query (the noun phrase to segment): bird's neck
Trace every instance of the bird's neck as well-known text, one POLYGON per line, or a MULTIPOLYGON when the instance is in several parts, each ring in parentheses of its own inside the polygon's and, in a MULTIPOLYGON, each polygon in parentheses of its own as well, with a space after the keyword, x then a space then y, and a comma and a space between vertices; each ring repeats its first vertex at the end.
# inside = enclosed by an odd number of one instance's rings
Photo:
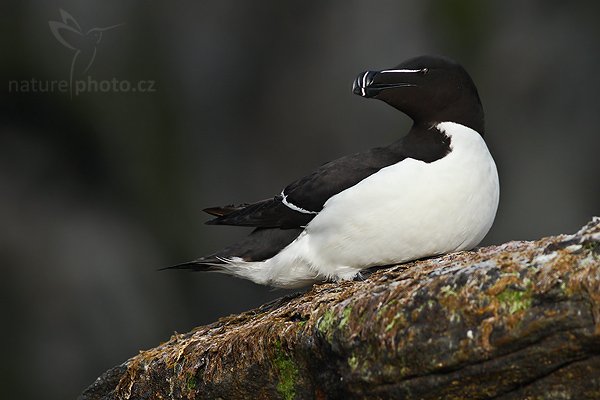
POLYGON ((450 138, 437 128, 437 123, 414 123, 408 134, 393 144, 392 147, 407 157, 427 162, 432 162, 441 158, 450 152, 450 138))
POLYGON ((448 105, 449 106, 434 117, 437 122, 454 122, 472 129, 479 133, 483 138, 485 131, 484 114, 482 105, 478 102, 474 105, 473 102, 468 102, 459 100, 448 105))

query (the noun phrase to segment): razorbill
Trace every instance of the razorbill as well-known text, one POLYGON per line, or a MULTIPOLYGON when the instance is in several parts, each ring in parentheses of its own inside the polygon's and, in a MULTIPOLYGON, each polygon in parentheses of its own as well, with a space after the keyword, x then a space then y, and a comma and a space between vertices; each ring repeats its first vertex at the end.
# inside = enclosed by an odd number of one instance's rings
POLYGON ((390 69, 362 72, 354 82, 352 92, 363 97, 380 99, 413 119, 411 130, 392 144, 343 157, 323 165, 310 174, 288 185, 277 196, 251 204, 208 208, 204 210, 215 217, 206 224, 255 227, 254 231, 243 240, 211 255, 171 267, 224 273, 248 279, 255 283, 288 288, 300 287, 317 281, 354 279, 363 270, 371 267, 401 263, 425 257, 474 248, 483 238, 493 223, 499 199, 499 184, 496 166, 484 140, 484 112, 474 83, 463 67, 454 61, 439 56, 419 56, 390 69))

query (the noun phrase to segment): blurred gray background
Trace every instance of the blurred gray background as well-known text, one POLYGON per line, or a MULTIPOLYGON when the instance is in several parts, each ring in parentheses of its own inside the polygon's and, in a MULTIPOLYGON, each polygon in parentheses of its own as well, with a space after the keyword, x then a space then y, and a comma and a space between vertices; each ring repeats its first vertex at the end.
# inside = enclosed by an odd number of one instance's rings
POLYGON ((353 77, 366 69, 391 67, 412 56, 430 53, 447 55, 461 62, 474 77, 486 110, 488 144, 498 164, 502 187, 499 214, 483 245, 573 231, 600 212, 599 146, 600 142, 600 31, 598 2, 524 1, 385 1, 363 2, 199 1, 159 2, 121 0, 19 1, 0 3, 0 241, 3 353, 0 397, 4 399, 72 399, 106 369, 180 332, 256 306, 286 293, 227 277, 181 272, 157 272, 157 268, 195 258, 227 244, 246 233, 243 229, 204 226, 203 207, 262 199, 278 193, 284 185, 336 157, 393 141, 409 129, 410 120, 383 103, 351 95, 353 77), (125 24, 104 32, 88 72, 75 71, 74 79, 154 82, 154 92, 89 91, 72 97, 68 93, 26 90, 21 81, 68 81, 74 52, 53 36, 48 21, 62 21, 60 9, 67 11, 81 28, 82 58, 90 55, 89 29, 125 24), (16 80, 21 90, 9 87, 16 80))

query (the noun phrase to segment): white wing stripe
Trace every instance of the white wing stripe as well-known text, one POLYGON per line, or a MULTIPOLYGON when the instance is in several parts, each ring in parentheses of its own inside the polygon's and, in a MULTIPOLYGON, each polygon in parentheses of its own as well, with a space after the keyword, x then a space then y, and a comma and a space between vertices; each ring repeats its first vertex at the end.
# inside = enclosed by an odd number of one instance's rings
POLYGON ((318 214, 318 212, 306 210, 291 203, 287 201, 287 195, 286 195, 283 190, 281 193, 282 199, 283 204, 287 206, 289 208, 293 210, 301 213, 310 214, 318 214))

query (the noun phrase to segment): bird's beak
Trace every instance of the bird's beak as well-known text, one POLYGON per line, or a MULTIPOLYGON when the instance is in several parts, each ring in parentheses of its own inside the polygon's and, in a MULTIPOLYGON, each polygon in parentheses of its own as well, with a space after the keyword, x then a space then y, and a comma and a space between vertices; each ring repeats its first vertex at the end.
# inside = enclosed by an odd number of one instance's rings
POLYGON ((372 85, 374 76, 379 72, 376 71, 365 71, 356 77, 353 83, 352 93, 365 97, 373 97, 373 91, 371 85, 372 85))
POLYGON ((415 84, 410 82, 411 74, 399 74, 405 70, 385 70, 383 71, 366 71, 358 75, 353 84, 352 92, 363 97, 370 98, 375 97, 383 91, 387 89, 406 87, 412 87, 416 86, 415 84))

